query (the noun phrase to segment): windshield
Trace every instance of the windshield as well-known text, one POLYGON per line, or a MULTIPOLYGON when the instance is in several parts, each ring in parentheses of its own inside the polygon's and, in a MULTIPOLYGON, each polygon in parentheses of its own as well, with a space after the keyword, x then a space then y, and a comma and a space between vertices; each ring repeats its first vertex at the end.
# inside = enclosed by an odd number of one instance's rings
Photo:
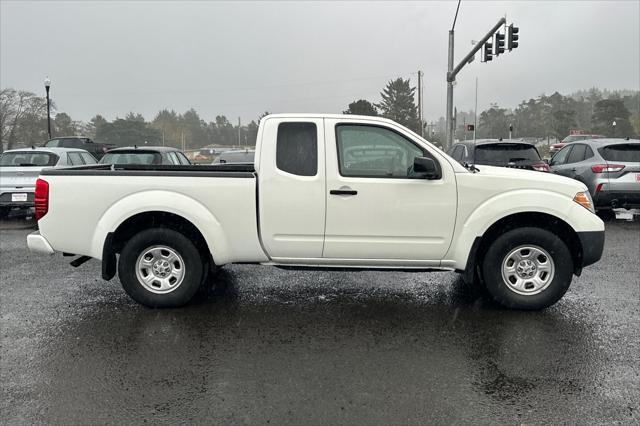
POLYGON ((140 164, 144 165, 153 164, 161 164, 161 157, 159 153, 151 152, 112 152, 110 153, 106 153, 99 162, 101 164, 140 164))
POLYGON ((0 155, 0 166, 7 167, 17 167, 38 166, 42 167, 47 166, 54 166, 58 160, 58 156, 52 153, 37 151, 27 151, 23 152, 6 152, 0 155))
POLYGON ((619 162, 640 162, 640 143, 635 143, 633 144, 626 144, 610 145, 599 149, 599 152, 606 161, 619 162))
POLYGON ((539 161, 540 157, 538 152, 534 146, 523 144, 491 144, 487 145, 481 145, 476 147, 475 158, 475 164, 491 164, 516 162, 525 161, 539 161))

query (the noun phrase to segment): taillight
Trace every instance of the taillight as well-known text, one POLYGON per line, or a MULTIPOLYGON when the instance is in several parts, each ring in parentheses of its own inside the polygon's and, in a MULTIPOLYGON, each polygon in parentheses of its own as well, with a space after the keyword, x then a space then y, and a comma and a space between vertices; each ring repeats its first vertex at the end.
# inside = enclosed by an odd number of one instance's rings
POLYGON ((49 196, 49 185, 46 181, 41 179, 37 179, 35 189, 35 219, 40 220, 48 212, 49 196))
POLYGON ((596 188, 595 191, 597 193, 601 191, 603 186, 603 183, 599 183, 596 188))
POLYGON ((541 162, 543 163, 536 163, 532 165, 532 168, 537 171, 545 172, 549 172, 550 170, 548 164, 541 162))
POLYGON ((624 165, 608 164, 598 164, 591 167, 591 168, 594 173, 607 173, 618 172, 623 170, 625 166, 624 165))

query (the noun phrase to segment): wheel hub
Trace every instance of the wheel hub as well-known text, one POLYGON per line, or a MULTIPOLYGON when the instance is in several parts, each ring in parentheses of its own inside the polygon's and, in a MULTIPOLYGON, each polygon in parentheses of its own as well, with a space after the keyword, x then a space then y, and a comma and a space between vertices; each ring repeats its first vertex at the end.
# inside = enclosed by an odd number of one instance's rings
POLYGON ((153 263, 152 270, 153 274, 158 277, 163 278, 165 278, 171 271, 171 267, 168 261, 167 261, 163 259, 159 259, 161 260, 157 260, 153 263))
POLYGON ((165 294, 173 291, 180 286, 185 276, 186 270, 184 261, 180 254, 174 249, 170 247, 162 245, 158 245, 149 247, 142 251, 136 263, 136 275, 141 285, 147 290, 153 293, 160 294, 165 294))
POLYGON ((529 278, 533 277, 536 273, 537 268, 534 262, 530 260, 526 259, 518 262, 516 267, 516 271, 519 277, 524 278, 529 278))
POLYGON ((541 247, 533 245, 523 245, 514 249, 505 256, 502 263, 502 277, 505 285, 512 291, 521 295, 529 296, 537 294, 545 290, 552 283, 555 273, 555 267, 553 259, 547 251, 541 247))

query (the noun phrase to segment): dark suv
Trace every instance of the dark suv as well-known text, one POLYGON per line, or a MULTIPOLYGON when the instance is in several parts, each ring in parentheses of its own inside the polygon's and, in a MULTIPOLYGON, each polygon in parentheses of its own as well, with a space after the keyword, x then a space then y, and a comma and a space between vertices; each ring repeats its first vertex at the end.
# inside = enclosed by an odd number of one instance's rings
POLYGON ((97 143, 89 138, 81 136, 69 136, 63 137, 52 138, 43 145, 48 148, 55 147, 74 148, 83 149, 91 153, 98 160, 110 149, 115 147, 115 145, 109 144, 97 143))
POLYGON ((464 141, 456 142, 447 153, 461 164, 470 164, 496 166, 532 170, 545 172, 549 172, 549 167, 542 159, 536 147, 532 144, 527 142, 516 140, 482 139, 474 141, 464 141))

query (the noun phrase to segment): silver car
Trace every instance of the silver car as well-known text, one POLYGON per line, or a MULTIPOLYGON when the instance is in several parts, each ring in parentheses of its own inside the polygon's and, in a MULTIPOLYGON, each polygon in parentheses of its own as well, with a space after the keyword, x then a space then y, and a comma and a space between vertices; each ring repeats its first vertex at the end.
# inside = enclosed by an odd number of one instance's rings
POLYGON ((35 183, 40 173, 43 168, 96 164, 96 160, 89 152, 80 149, 66 148, 53 148, 39 147, 37 148, 15 149, 6 151, 0 154, 0 216, 4 216, 13 208, 29 208, 34 206, 34 199, 35 183))
POLYGON ((576 142, 567 145, 554 155, 549 163, 552 172, 581 181, 588 187, 597 209, 604 210, 615 208, 640 208, 640 140, 612 139, 596 139, 576 142))
POLYGON ((255 151, 246 149, 244 150, 231 150, 223 152, 214 160, 212 164, 254 164, 255 151))

